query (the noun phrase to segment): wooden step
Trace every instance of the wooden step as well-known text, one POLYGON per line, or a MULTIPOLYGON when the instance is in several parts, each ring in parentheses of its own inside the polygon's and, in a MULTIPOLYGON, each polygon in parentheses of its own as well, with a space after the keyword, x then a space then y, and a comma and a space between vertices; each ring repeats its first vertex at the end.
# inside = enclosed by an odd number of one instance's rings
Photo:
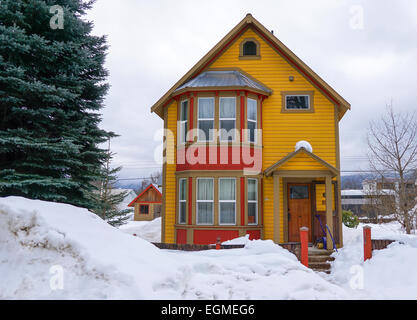
POLYGON ((309 263, 320 262, 328 262, 336 260, 334 259, 336 258, 325 255, 309 255, 309 263))
POLYGON ((328 269, 314 269, 315 272, 323 272, 327 274, 329 274, 332 272, 328 269))
POLYGON ((329 263, 325 262, 309 262, 309 268, 310 268, 314 270, 319 269, 323 269, 328 270, 332 267, 331 266, 329 263))

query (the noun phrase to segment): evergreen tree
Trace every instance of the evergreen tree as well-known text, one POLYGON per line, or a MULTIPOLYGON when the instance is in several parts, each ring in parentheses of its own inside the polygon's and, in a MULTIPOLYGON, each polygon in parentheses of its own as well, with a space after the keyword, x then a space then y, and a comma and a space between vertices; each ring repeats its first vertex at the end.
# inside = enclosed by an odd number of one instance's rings
POLYGON ((117 174, 121 169, 121 167, 111 168, 111 161, 114 155, 110 150, 110 137, 108 140, 108 148, 104 165, 102 167, 102 171, 101 173, 102 179, 97 182, 98 191, 93 197, 96 204, 94 209, 92 211, 113 226, 119 226, 125 223, 129 218, 129 214, 134 211, 131 209, 124 209, 119 206, 124 200, 128 193, 127 191, 118 192, 118 189, 114 188, 117 178, 117 174))
POLYGON ((89 208, 94 205, 88 195, 93 189, 92 183, 100 174, 99 169, 105 158, 105 150, 99 149, 99 144, 105 142, 108 134, 98 127, 101 120, 98 112, 103 106, 103 101, 109 86, 105 82, 108 74, 103 65, 107 49, 106 38, 91 35, 93 24, 83 19, 86 10, 90 9, 94 1, 72 0, 1 0, 0 5, 0 196, 17 195, 37 199, 63 202, 89 208), (63 9, 63 24, 57 28, 53 10, 56 5, 63 9))

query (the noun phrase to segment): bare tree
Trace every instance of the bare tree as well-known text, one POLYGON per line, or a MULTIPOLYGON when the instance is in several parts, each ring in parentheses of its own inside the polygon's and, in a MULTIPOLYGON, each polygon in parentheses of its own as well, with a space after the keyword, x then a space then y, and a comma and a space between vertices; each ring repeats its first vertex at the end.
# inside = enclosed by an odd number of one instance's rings
POLYGON ((157 185, 159 184, 161 179, 162 173, 161 171, 156 171, 158 172, 151 173, 148 179, 143 179, 140 185, 137 190, 134 191, 138 194, 139 194, 148 187, 150 183, 157 185))
POLYGON ((395 186, 393 190, 394 196, 391 205, 386 203, 387 197, 384 201, 384 205, 388 208, 393 208, 393 213, 396 219, 404 228, 408 235, 414 227, 417 211, 415 176, 417 171, 417 116, 416 111, 409 113, 395 113, 392 106, 388 104, 386 113, 377 121, 371 121, 369 128, 367 139, 369 151, 368 156, 370 168, 375 171, 384 179, 390 179, 395 181, 395 186))

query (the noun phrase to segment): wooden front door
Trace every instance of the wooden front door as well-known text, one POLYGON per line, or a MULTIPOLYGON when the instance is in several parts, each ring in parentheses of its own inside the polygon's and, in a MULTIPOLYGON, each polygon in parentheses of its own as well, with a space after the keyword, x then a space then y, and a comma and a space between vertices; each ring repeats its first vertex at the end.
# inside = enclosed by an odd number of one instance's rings
POLYGON ((312 241, 311 214, 311 189, 310 184, 288 184, 288 237, 289 242, 300 242, 299 232, 300 228, 304 226, 309 228, 309 241, 312 241))

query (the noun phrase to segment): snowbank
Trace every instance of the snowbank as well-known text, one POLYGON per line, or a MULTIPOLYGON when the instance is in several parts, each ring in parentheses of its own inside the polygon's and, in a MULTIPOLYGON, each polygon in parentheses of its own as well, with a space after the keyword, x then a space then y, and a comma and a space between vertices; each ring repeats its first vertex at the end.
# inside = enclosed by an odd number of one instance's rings
MULTIPOLYGON (((396 225, 374 226, 373 233, 375 237, 397 237, 406 243, 402 245, 393 243, 387 250, 375 251, 372 259, 363 264, 362 228, 354 229, 344 228, 345 246, 336 256, 331 275, 319 274, 301 265, 294 255, 269 240, 250 240, 246 237, 232 240, 228 243, 245 243, 245 247, 240 249, 191 252, 160 250, 145 240, 131 235, 128 227, 123 231, 112 227, 95 215, 86 210, 69 205, 24 199, 19 197, 0 198, 0 299, 351 299, 362 298, 417 299, 417 237, 403 235, 396 225), (349 284, 352 277, 351 267, 357 265, 364 270, 364 289, 353 290, 349 284), (50 287, 51 280, 56 279, 57 266, 63 270, 63 288, 50 287)), ((157 229, 161 222, 156 219, 137 228, 157 229)))
POLYGON ((400 226, 396 221, 391 223, 379 225, 375 224, 360 224, 358 228, 354 229, 343 226, 344 246, 338 253, 332 254, 336 258, 332 265, 332 271, 330 280, 341 285, 346 290, 354 297, 364 299, 417 299, 417 274, 416 270, 417 262, 417 236, 404 234, 400 226), (374 250, 372 259, 363 262, 363 237, 362 230, 364 225, 368 225, 372 227, 372 239, 391 239, 403 242, 403 245, 398 242, 389 245, 387 249, 381 250, 374 250), (360 276, 363 280, 360 287, 351 286, 351 282, 356 276, 360 276))
POLYGON ((30 200, 18 197, 8 197, 0 199, 0 271, 2 278, 0 285, 0 299, 197 299, 316 299, 347 298, 345 291, 299 263, 295 256, 271 241, 247 241, 246 247, 242 249, 188 252, 160 250, 141 238, 133 236, 109 225, 87 210, 68 205, 41 201, 30 200), (57 265, 63 268, 63 290, 51 290, 50 281, 56 274, 49 272, 57 265))
POLYGON ((2 278, 0 285, 0 298, 77 299, 170 298, 171 291, 163 289, 168 277, 175 278, 175 260, 163 254, 155 247, 146 241, 121 232, 87 210, 68 205, 15 197, 0 198, 0 271, 2 278), (52 276, 50 268, 57 265, 62 266, 64 273, 64 290, 51 290, 50 283, 52 276), (168 270, 165 265, 174 266, 168 270))
POLYGON ((161 219, 160 217, 150 221, 129 221, 125 224, 119 227, 120 230, 131 235, 135 234, 137 236, 150 242, 161 242, 161 219))

